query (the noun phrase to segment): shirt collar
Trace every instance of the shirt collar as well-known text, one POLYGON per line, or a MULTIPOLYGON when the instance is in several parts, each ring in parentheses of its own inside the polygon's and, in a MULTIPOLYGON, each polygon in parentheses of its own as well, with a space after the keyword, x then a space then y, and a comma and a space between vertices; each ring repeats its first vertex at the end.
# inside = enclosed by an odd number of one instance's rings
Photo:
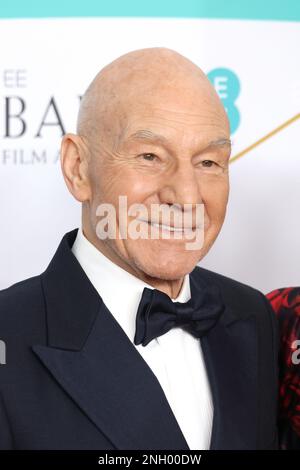
MULTIPOLYGON (((103 300, 106 306, 118 322, 133 343, 135 332, 135 322, 136 314, 143 290, 145 287, 153 289, 153 287, 125 270, 114 263, 93 245, 85 236, 80 228, 74 243, 72 247, 72 251, 92 284, 103 300)), ((190 289, 189 274, 186 273, 180 293, 173 301, 182 302, 187 302, 190 298, 190 289)))

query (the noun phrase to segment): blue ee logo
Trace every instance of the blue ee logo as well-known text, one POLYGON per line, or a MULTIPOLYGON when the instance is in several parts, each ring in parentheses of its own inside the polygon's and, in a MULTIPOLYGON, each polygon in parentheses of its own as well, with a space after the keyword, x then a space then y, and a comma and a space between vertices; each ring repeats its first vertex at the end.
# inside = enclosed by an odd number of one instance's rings
POLYGON ((232 70, 225 68, 217 68, 210 71, 207 75, 210 81, 216 90, 226 110, 230 123, 230 129, 232 134, 236 131, 240 123, 240 113, 238 109, 235 104, 235 100, 236 100, 240 92, 240 84, 239 80, 237 76, 232 70))

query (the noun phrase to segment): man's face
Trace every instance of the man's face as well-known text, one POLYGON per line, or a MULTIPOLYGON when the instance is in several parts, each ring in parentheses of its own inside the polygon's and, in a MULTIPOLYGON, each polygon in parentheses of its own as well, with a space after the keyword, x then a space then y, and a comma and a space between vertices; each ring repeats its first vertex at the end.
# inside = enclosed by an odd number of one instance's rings
MULTIPOLYGON (((123 123, 115 134, 111 132, 112 138, 100 143, 95 140, 91 148, 92 156, 89 173, 91 178, 93 199, 90 206, 90 219, 94 230, 99 219, 96 215, 97 206, 102 203, 110 203, 117 209, 119 203, 119 196, 127 196, 127 207, 137 203, 146 206, 151 220, 151 204, 176 204, 183 208, 185 204, 190 204, 193 226, 195 225, 196 204, 204 204, 204 243, 202 248, 188 250, 187 245, 188 240, 184 236, 175 239, 174 232, 169 232, 169 238, 129 238, 106 239, 100 242, 135 270, 140 270, 151 277, 172 280, 180 278, 192 270, 199 260, 206 254, 220 231, 225 215, 229 189, 228 174, 228 163, 230 151, 228 122, 221 111, 202 100, 200 107, 192 104, 176 106, 176 97, 171 101, 156 102, 152 99, 128 108, 123 123)), ((121 221, 117 210, 117 228, 119 228, 121 221)), ((128 225, 132 220, 134 216, 128 216, 128 225)), ((177 225, 173 218, 171 225, 177 225)), ((161 233, 162 227, 156 229, 161 233)))

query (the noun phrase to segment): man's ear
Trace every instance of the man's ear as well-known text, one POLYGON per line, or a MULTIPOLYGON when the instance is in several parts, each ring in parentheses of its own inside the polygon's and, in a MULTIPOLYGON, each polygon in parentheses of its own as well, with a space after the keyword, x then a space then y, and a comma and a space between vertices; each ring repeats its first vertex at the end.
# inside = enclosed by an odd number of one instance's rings
POLYGON ((60 158, 62 172, 67 186, 72 195, 80 202, 85 202, 91 199, 91 191, 90 182, 88 176, 88 149, 82 138, 80 136, 69 133, 62 138, 60 158))

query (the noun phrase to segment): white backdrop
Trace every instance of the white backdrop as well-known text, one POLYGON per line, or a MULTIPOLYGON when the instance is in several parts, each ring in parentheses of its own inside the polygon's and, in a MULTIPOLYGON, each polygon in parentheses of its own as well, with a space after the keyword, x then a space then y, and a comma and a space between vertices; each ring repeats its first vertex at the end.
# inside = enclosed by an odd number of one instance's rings
MULTIPOLYGON (((0 20, 0 48, 1 52, 0 73, 0 222, 0 288, 4 288, 22 279, 39 273, 45 269, 63 234, 80 225, 80 206, 69 194, 64 184, 57 158, 61 136, 53 103, 49 106, 52 97, 66 131, 74 131, 80 96, 99 69, 123 53, 144 47, 165 46, 176 50, 194 61, 207 73, 217 69, 229 70, 240 83, 240 92, 234 103, 239 115, 233 135, 233 156, 300 112, 300 63, 299 59, 300 23, 291 22, 187 19, 98 18, 71 19, 0 20), (39 137, 35 137, 44 118, 45 123, 39 137)), ((256 287, 266 292, 276 287, 300 284, 299 236, 300 232, 300 118, 231 164, 231 192, 226 220, 219 238, 201 265, 256 287)), ((231 108, 235 85, 221 78, 217 83, 222 97, 231 108)))

